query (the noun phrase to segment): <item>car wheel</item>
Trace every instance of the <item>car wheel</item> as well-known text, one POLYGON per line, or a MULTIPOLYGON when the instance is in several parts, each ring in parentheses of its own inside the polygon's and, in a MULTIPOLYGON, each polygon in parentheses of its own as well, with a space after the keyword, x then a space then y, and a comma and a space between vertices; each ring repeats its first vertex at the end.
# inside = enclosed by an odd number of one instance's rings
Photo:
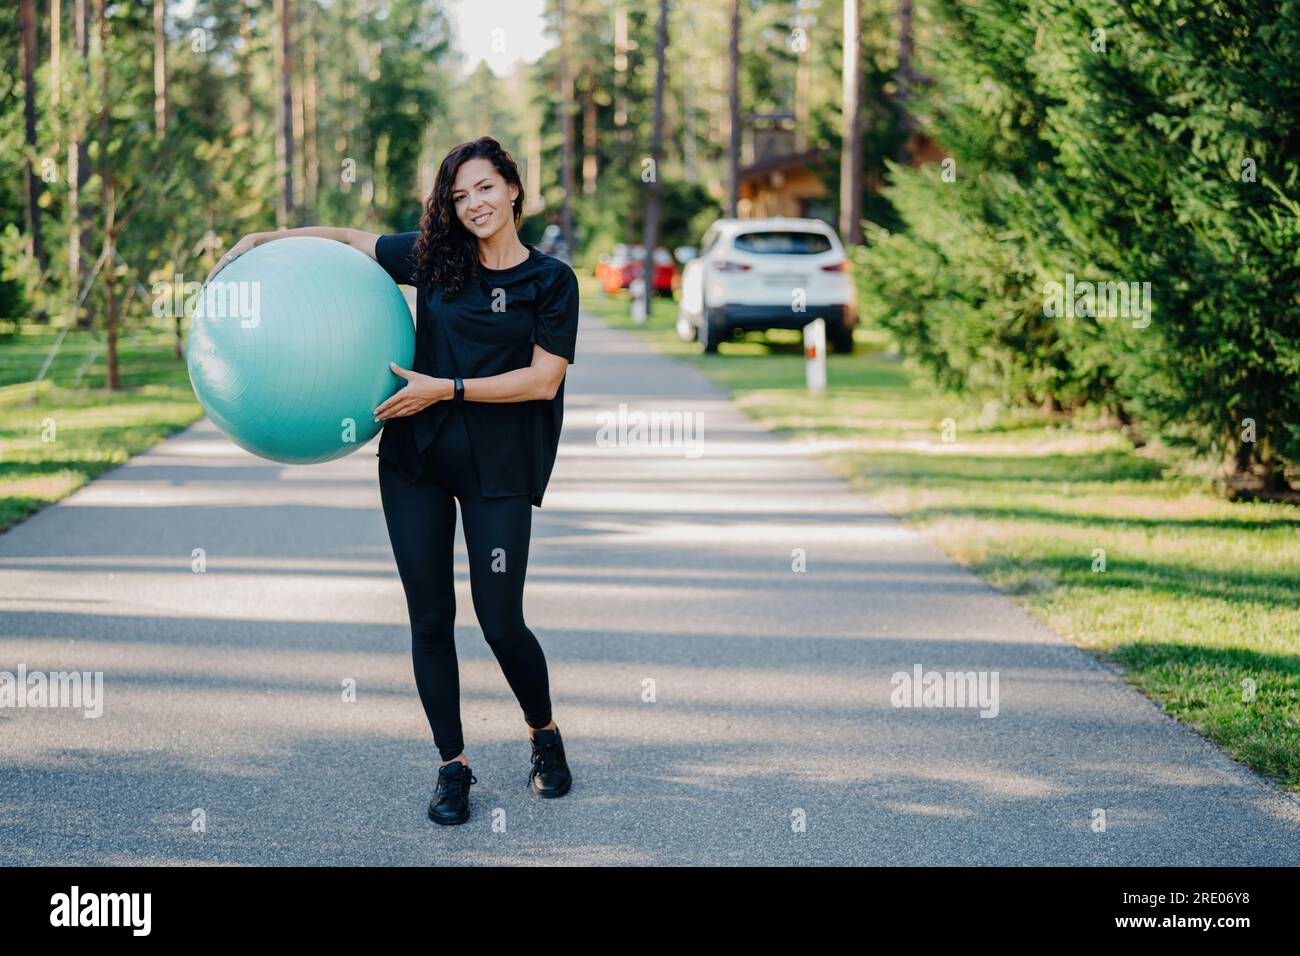
POLYGON ((832 330, 830 337, 832 351, 837 354, 851 354, 854 349, 854 340, 851 328, 838 327, 832 330))
POLYGON ((705 353, 716 354, 718 350, 718 344, 725 337, 726 331, 725 326, 718 320, 715 309, 706 308, 699 330, 699 339, 705 353))

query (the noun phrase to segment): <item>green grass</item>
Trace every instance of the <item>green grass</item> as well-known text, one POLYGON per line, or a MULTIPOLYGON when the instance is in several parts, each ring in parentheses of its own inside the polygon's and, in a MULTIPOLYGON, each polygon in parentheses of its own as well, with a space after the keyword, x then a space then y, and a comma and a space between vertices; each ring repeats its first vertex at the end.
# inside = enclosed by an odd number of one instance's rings
POLYGON ((606 297, 584 276, 583 307, 619 327, 637 329, 667 354, 677 355, 732 392, 742 409, 788 438, 834 440, 842 445, 824 453, 827 464, 1059 633, 1121 669, 1130 682, 1176 717, 1287 789, 1300 793, 1300 509, 1282 504, 1228 503, 1214 496, 1205 477, 1158 444, 1139 450, 1113 430, 1048 422, 1034 413, 981 414, 981 407, 931 391, 905 364, 882 354, 892 344, 882 333, 858 329, 858 355, 828 355, 828 392, 816 396, 806 392, 799 333, 776 333, 773 346, 752 335, 707 357, 674 335, 675 303, 655 301, 648 324, 633 326, 626 298, 606 297), (941 422, 955 422, 954 441, 942 441, 941 422), (1104 551, 1105 571, 1096 560, 1096 550, 1104 551))
POLYGON ((85 360, 95 351, 96 343, 88 332, 69 332, 33 402, 32 385, 57 335, 57 328, 25 324, 0 343, 0 530, 7 529, 29 514, 73 492, 83 484, 201 417, 202 411, 193 394, 184 360, 174 357, 173 337, 163 323, 130 329, 118 340, 122 389, 106 390, 104 352, 102 347, 77 382, 85 360))

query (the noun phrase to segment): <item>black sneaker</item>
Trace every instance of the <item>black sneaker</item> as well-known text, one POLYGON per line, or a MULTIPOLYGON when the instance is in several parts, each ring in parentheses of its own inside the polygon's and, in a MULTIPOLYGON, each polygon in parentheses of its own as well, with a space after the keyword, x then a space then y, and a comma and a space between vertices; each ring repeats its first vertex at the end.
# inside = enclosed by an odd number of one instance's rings
POLYGON ((469 792, 471 783, 478 783, 469 767, 459 760, 454 760, 440 767, 434 795, 429 804, 428 813, 429 818, 438 824, 451 825, 464 823, 469 817, 469 792))
POLYGON ((558 728, 534 731, 532 743, 532 766, 529 777, 529 784, 534 793, 547 798, 564 796, 569 790, 572 780, 565 756, 562 740, 558 728))

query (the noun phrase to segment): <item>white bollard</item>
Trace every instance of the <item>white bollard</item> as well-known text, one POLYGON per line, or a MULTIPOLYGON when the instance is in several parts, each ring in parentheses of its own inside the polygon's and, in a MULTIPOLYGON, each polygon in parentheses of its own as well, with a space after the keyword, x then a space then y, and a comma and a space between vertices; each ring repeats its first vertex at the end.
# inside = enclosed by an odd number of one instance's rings
POLYGON ((645 296, 645 283, 643 279, 638 277, 629 284, 629 288, 632 298, 632 319, 634 323, 639 325, 646 323, 647 311, 645 296))
POLYGON ((817 318, 803 327, 803 336, 806 361, 806 380, 808 390, 813 392, 824 391, 826 387, 825 336, 825 321, 821 318, 817 318))

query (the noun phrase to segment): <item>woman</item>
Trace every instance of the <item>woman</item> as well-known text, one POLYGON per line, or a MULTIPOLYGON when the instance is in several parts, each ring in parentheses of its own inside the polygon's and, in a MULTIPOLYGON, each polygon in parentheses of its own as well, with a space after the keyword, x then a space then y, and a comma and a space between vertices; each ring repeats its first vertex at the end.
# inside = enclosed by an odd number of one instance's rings
POLYGON ((372 257, 397 282, 417 287, 416 348, 412 370, 392 366, 407 384, 375 409, 376 420, 385 422, 377 455, 381 502, 411 621, 413 666, 418 690, 442 763, 427 815, 439 824, 460 824, 469 819, 469 784, 476 782, 463 747, 454 629, 453 547, 457 499, 464 523, 473 604, 486 639, 522 709, 533 747, 529 787, 543 798, 564 796, 572 783, 559 730, 552 718, 547 665, 541 646, 524 621, 522 605, 533 506, 540 506, 555 460, 563 413, 563 387, 567 365, 574 361, 579 302, 576 276, 568 265, 517 238, 525 194, 515 162, 495 139, 484 137, 455 147, 443 160, 417 232, 379 235, 345 228, 311 227, 248 235, 235 245, 207 278, 256 245, 286 236, 315 236, 340 241, 372 257))

